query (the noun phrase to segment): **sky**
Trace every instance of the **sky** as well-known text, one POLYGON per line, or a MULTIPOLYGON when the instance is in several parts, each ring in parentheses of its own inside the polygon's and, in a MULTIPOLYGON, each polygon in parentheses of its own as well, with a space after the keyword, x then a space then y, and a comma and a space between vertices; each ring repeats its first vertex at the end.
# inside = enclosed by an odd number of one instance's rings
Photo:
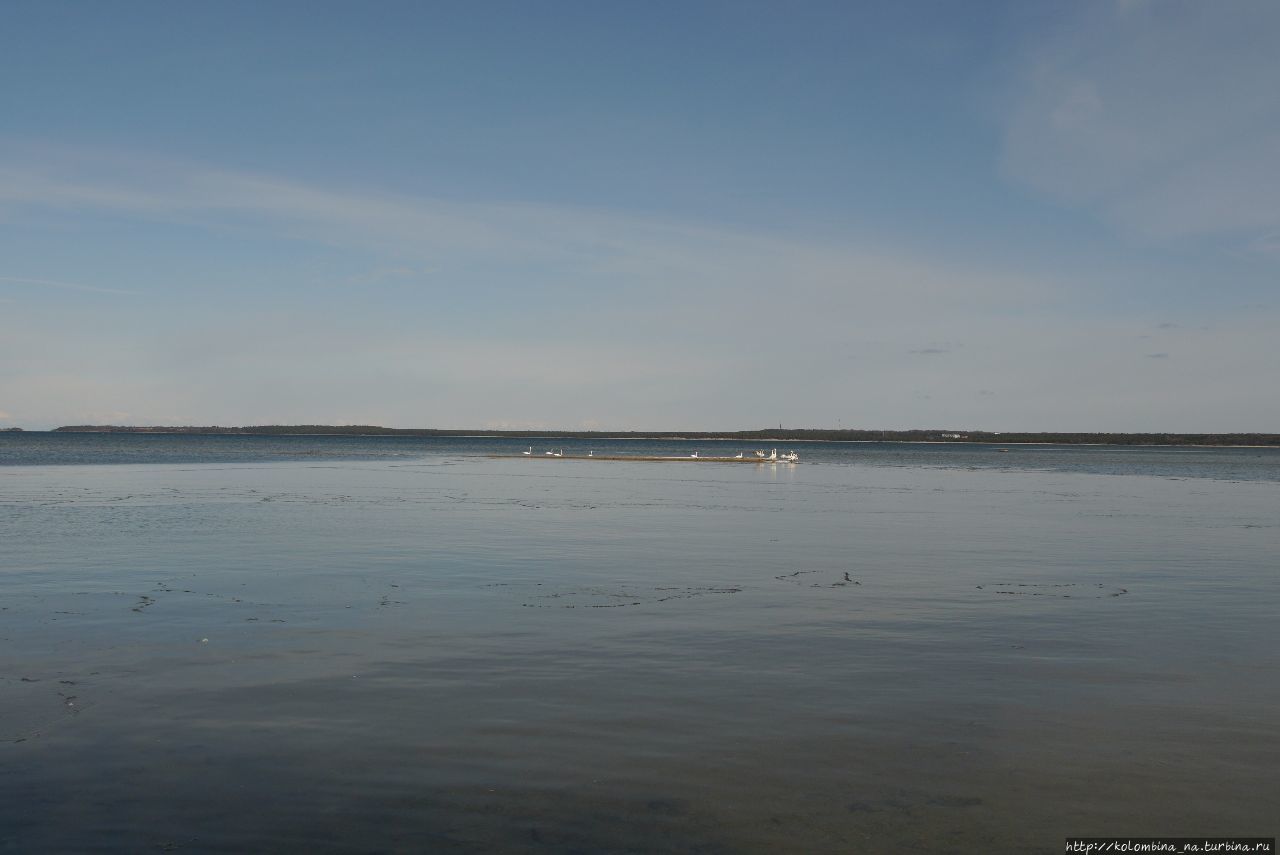
POLYGON ((439 428, 732 430, 770 427, 1187 432, 1280 431, 1280 3, 1117 0, 1070 2, 428 2, 114 3, 13 0, 0 17, 0 426, 42 429, 65 424, 203 425, 352 424, 439 428))

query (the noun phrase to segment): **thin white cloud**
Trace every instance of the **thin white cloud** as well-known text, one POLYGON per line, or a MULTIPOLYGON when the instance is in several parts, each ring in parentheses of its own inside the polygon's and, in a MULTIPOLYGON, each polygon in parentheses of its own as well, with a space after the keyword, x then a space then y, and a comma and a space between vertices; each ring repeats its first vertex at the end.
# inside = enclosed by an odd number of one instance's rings
POLYGON ((1065 201, 1088 207, 1128 232, 1161 239, 1206 235, 1233 235, 1246 247, 1280 230, 1280 125, 1275 93, 1280 83, 1280 53, 1274 49, 1280 26, 1280 4, 1265 2, 1208 3, 1171 0, 1162 3, 1080 4, 1070 7, 1075 17, 1033 47, 1021 72, 1026 82, 1011 111, 1006 139, 1005 166, 1015 179, 1065 201))
POLYGON ((140 292, 130 290, 109 288, 59 281, 24 277, 0 276, 0 283, 9 283, 84 292, 133 296, 139 296, 140 292))
POLYGON ((368 285, 387 280, 400 279, 422 274, 428 271, 401 266, 393 267, 379 266, 367 271, 347 277, 346 282, 352 285, 368 285))
MULTIPOLYGON (((285 178, 230 171, 178 161, 63 149, 52 156, 13 146, 0 147, 0 185, 0 205, 69 215, 103 214, 209 225, 228 222, 264 224, 281 238, 312 239, 333 244, 390 250, 407 259, 478 258, 572 267, 573 272, 615 277, 669 273, 706 276, 705 285, 752 270, 755 278, 789 276, 799 264, 805 277, 877 277, 881 295, 909 289, 942 297, 955 291, 952 273, 911 255, 849 245, 831 246, 681 222, 665 221, 600 210, 522 203, 470 203, 312 186, 285 178)), ((1003 271, 972 270, 959 283, 968 298, 1013 297, 1042 284, 1003 271)), ((411 268, 403 264, 378 267, 367 275, 397 275, 411 268)))

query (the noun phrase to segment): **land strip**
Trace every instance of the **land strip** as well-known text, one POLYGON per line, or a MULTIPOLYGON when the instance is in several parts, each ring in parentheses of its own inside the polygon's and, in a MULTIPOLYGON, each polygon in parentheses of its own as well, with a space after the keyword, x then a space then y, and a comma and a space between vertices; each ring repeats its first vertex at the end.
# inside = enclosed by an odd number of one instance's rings
POLYGON ((232 427, 210 426, 153 426, 75 425, 56 428, 58 433, 122 433, 236 435, 310 435, 442 437, 485 437, 531 439, 726 440, 748 442, 801 442, 812 441, 865 442, 909 442, 999 444, 1063 444, 1169 446, 1215 446, 1280 447, 1280 433, 1148 433, 1084 432, 1003 432, 968 430, 893 430, 808 428, 737 431, 589 431, 394 428, 366 425, 271 425, 232 427))

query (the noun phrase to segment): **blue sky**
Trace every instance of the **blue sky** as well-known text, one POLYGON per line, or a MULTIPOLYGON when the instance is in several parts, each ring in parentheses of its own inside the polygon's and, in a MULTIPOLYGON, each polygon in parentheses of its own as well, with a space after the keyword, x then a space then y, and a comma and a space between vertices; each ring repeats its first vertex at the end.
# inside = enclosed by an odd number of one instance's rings
POLYGON ((394 426, 725 429, 769 426, 947 427, 1010 430, 1279 431, 1280 113, 1280 5, 1113 1, 1084 3, 472 3, 10 3, 0 33, 0 425, 374 423, 394 426))

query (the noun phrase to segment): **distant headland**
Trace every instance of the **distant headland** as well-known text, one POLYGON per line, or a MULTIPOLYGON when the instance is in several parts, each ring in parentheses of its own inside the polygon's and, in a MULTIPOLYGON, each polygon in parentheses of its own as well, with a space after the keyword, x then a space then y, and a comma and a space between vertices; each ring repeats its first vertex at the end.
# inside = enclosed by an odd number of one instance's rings
POLYGON ((1092 433, 1070 432, 1006 432, 939 430, 805 429, 769 429, 742 431, 582 431, 391 428, 369 425, 269 425, 232 427, 210 426, 154 426, 74 425, 55 428, 54 433, 123 433, 268 436, 277 435, 330 435, 353 436, 561 438, 606 439, 715 439, 800 442, 805 441, 965 443, 982 444, 1072 444, 1194 446, 1280 446, 1280 434, 1258 433, 1092 433))

